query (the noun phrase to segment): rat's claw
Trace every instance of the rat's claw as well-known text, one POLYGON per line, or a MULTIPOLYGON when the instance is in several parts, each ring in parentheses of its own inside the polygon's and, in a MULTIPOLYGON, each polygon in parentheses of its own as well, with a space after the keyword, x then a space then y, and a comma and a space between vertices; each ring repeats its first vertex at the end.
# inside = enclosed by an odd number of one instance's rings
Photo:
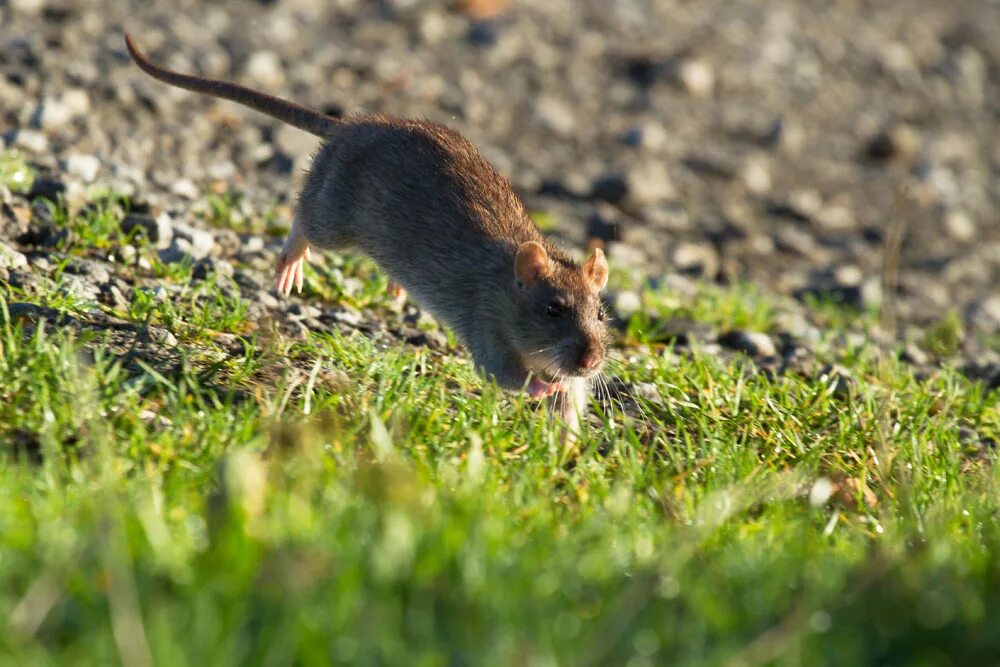
POLYGON ((295 285, 297 292, 301 294, 303 285, 304 272, 305 258, 299 260, 296 264, 295 271, 295 285))
POLYGON ((283 250, 279 256, 277 271, 277 290, 279 294, 285 296, 289 295, 294 287, 301 293, 304 279, 304 265, 310 254, 308 246, 301 250, 299 256, 295 256, 287 249, 283 250))

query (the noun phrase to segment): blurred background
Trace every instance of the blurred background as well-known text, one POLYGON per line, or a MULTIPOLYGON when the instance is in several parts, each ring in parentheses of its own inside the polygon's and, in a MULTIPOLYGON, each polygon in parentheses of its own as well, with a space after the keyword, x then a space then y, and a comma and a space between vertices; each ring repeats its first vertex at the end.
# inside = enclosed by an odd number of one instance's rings
POLYGON ((121 36, 127 28, 155 61, 183 70, 242 82, 335 114, 378 112, 439 120, 465 133, 512 182, 541 226, 571 248, 606 242, 614 268, 682 286, 688 281, 743 282, 812 303, 833 303, 859 313, 877 311, 892 334, 955 317, 969 333, 967 353, 995 359, 1000 316, 1000 3, 990 0, 809 0, 460 0, 286 0, 166 1, 0 0, 0 124, 3 140, 77 190, 100 182, 153 207, 182 211, 209 190, 236 192, 247 217, 271 208, 286 219, 317 139, 248 110, 158 84, 129 63, 121 36))

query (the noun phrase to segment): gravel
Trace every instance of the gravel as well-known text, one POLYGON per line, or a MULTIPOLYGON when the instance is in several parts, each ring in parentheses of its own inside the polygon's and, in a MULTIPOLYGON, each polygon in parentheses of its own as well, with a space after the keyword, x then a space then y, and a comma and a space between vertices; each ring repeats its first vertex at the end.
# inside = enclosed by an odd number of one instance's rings
MULTIPOLYGON (((277 241, 261 235, 207 230, 193 210, 209 192, 234 192, 249 212, 280 211, 278 223, 286 226, 317 138, 232 104, 171 89, 148 78, 128 61, 119 30, 125 24, 154 58, 177 67, 255 85, 333 114, 377 111, 444 121, 467 135, 511 180, 532 211, 551 213, 556 241, 568 247, 603 244, 615 268, 663 282, 681 298, 694 292, 696 280, 756 283, 764 292, 835 301, 866 311, 891 303, 899 332, 934 327, 950 310, 958 313, 968 334, 961 350, 970 369, 994 362, 1000 278, 1000 124, 1000 14, 988 0, 949 3, 920 0, 869 4, 753 0, 637 3, 628 0, 513 3, 503 15, 466 16, 449 3, 392 3, 304 0, 196 3, 12 0, 0 10, 0 135, 4 145, 21 149, 39 173, 30 190, 0 212, 0 269, 11 283, 31 284, 28 257, 44 257, 73 240, 55 226, 41 199, 75 199, 108 185, 137 201, 123 228, 150 238, 163 262, 194 261, 199 276, 231 276, 264 315, 286 308, 268 292, 277 241)), ((72 273, 76 290, 114 304, 130 296, 130 286, 112 283, 117 265, 95 274, 72 273)), ((739 330, 718 336, 723 346, 761 359, 780 356, 776 336, 739 330)), ((299 319, 331 326, 376 330, 372 314, 342 308, 299 319)), ((816 338, 817 327, 805 314, 792 313, 780 325, 808 347, 816 338)), ((615 311, 641 308, 636 292, 611 297, 615 311)), ((123 246, 104 253, 127 265, 137 259, 123 246)))

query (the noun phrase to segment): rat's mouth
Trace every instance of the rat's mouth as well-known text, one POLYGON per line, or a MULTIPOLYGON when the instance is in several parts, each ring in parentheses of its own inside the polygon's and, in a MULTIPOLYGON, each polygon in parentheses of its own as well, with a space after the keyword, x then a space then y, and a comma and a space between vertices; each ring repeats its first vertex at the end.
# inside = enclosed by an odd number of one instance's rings
POLYGON ((603 369, 604 356, 602 352, 592 357, 585 355, 578 355, 587 359, 586 363, 581 362, 575 353, 557 350, 534 353, 522 354, 521 359, 524 369, 540 380, 553 385, 570 379, 589 378, 596 376, 603 369))
POLYGON ((549 361, 533 365, 529 363, 525 364, 525 369, 538 379, 547 383, 554 384, 577 378, 589 378, 598 374, 601 367, 585 368, 568 364, 560 364, 558 360, 547 360, 549 361))

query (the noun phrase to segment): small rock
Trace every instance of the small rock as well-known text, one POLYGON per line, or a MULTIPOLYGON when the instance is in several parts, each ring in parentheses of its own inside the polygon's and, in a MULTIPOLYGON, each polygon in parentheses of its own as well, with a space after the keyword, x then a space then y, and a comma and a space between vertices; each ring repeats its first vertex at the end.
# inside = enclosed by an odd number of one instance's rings
POLYGON ((566 136, 572 133, 575 127, 575 121, 572 109, 562 100, 551 95, 541 95, 536 102, 535 111, 543 125, 550 130, 562 136, 566 136))
POLYGON ((683 61, 677 68, 677 79, 688 92, 696 96, 702 97, 710 95, 713 91, 715 83, 715 74, 711 66, 705 61, 692 59, 683 61))
POLYGON ((138 254, 138 252, 135 247, 126 244, 121 246, 115 247, 109 255, 112 260, 125 265, 131 265, 135 260, 138 254))
POLYGON ((188 241, 194 246, 195 250, 194 257, 199 258, 204 257, 211 253, 215 245, 215 241, 211 232, 184 223, 176 222, 173 225, 173 231, 175 238, 180 238, 188 241))
POLYGON ((621 142, 627 146, 638 148, 641 147, 653 150, 657 150, 664 147, 668 139, 668 135, 661 124, 653 122, 647 122, 640 125, 634 126, 625 131, 621 137, 621 142))
POLYGON ((743 166, 740 173, 741 179, 746 186, 752 193, 760 195, 770 191, 772 184, 770 172, 767 165, 767 161, 761 158, 750 158, 743 166))
POLYGON ((475 46, 487 47, 494 46, 499 38, 500 26, 500 21, 493 19, 483 19, 481 20, 475 20, 470 22, 467 34, 467 38, 470 43, 475 46))
POLYGON ((280 301, 269 292, 265 290, 260 290, 254 295, 256 296, 252 299, 267 308, 276 308, 280 306, 280 301))
POLYGON ((324 317, 338 323, 353 328, 359 327, 362 322, 361 314, 355 310, 344 308, 328 311, 324 317))
POLYGON ((710 325, 702 322, 698 322, 684 317, 672 317, 664 322, 660 323, 659 329, 663 342, 673 344, 678 346, 687 347, 697 344, 703 345, 714 342, 717 338, 717 331, 710 325))
POLYGON ((44 133, 25 128, 21 128, 14 132, 13 146, 37 155, 43 155, 49 152, 49 142, 47 137, 44 133))
POLYGON ((314 306, 298 303, 294 303, 289 306, 288 311, 290 317, 294 320, 301 320, 309 318, 318 318, 322 316, 322 311, 314 306))
POLYGON ((171 186, 171 192, 174 194, 190 200, 195 200, 199 198, 201 193, 195 184, 190 179, 182 178, 174 182, 171 186))
POLYGON ((657 161, 647 161, 629 170, 628 175, 628 203, 639 207, 659 203, 672 198, 676 195, 676 191, 665 164, 657 161))
POLYGON ((84 114, 89 110, 89 99, 84 91, 66 91, 62 95, 46 97, 43 101, 36 114, 38 126, 46 132, 53 132, 61 130, 70 124, 75 118, 84 114))
POLYGON ((98 286, 85 277, 79 275, 64 273, 61 278, 59 292, 76 299, 88 301, 97 301, 99 297, 99 290, 98 286))
POLYGON ((178 344, 178 340, 170 331, 163 327, 150 326, 147 331, 148 340, 156 344, 168 347, 176 347, 178 344))
POLYGON ((588 218, 587 225, 587 236, 588 242, 598 242, 602 247, 606 247, 615 241, 621 240, 621 230, 619 224, 615 221, 616 215, 614 209, 605 205, 598 205, 588 218))
POLYGON ((682 242, 676 246, 673 252, 671 261, 673 269, 683 274, 710 280, 714 280, 718 275, 720 259, 714 247, 708 244, 703 244, 688 242, 682 242))
POLYGON ((803 340, 810 344, 818 343, 822 336, 821 331, 808 320, 802 313, 795 310, 782 310, 775 315, 775 325, 793 338, 803 340))
POLYGON ((591 185, 590 199, 616 204, 624 200, 629 193, 629 185, 624 173, 617 172, 606 174, 598 178, 591 185))
POLYGON ((1000 331, 1000 294, 996 294, 991 296, 981 299, 973 304, 968 310, 967 318, 970 328, 974 328, 988 334, 995 334, 1000 331))
POLYGON ((642 309, 642 301, 641 297, 637 292, 630 290, 623 290, 608 294, 608 300, 616 319, 623 322, 628 320, 632 315, 642 309))
POLYGON ((719 343, 728 348, 756 357, 772 357, 777 356, 777 350, 770 336, 761 332, 738 330, 733 330, 719 336, 719 343))
POLYGON ((234 269, 231 263, 227 261, 206 257, 195 262, 192 268, 192 277, 197 280, 204 280, 213 275, 217 278, 232 278, 234 274, 234 269))
POLYGON ((872 160, 882 162, 895 161, 905 163, 909 163, 920 148, 920 137, 912 127, 904 124, 898 124, 882 130, 869 140, 865 150, 867 157, 872 160))
POLYGON ((274 53, 270 51, 257 51, 250 56, 245 67, 246 77, 257 86, 267 89, 277 89, 282 87, 286 81, 280 58, 274 53))
POLYGON ((820 372, 819 376, 819 380, 832 387, 834 396, 841 399, 849 397, 851 390, 856 382, 847 369, 835 364, 831 364, 823 367, 820 372))
POLYGON ((28 200, 44 199, 52 201, 56 201, 66 193, 66 185, 60 181, 51 178, 43 177, 37 177, 32 181, 32 186, 27 195, 28 200))
POLYGON ((43 10, 46 4, 46 0, 11 0, 11 8, 16 12, 29 15, 37 15, 43 10))
POLYGON ((66 171, 87 183, 93 182, 96 178, 101 166, 100 160, 96 156, 89 154, 81 154, 75 153, 69 155, 66 160, 66 171))
POLYGON ((120 225, 123 232, 127 234, 140 233, 151 243, 158 248, 168 247, 173 237, 173 229, 170 215, 164 212, 157 216, 141 213, 130 213, 124 217, 120 225))
POLYGON ((929 356, 920 347, 913 343, 908 343, 905 347, 901 356, 904 362, 919 366, 926 366, 930 361, 929 356))
POLYGON ((620 140, 625 146, 636 148, 641 146, 643 142, 643 133, 641 127, 631 127, 622 134, 620 140))
POLYGON ((169 247, 161 250, 158 253, 160 260, 166 263, 175 263, 184 261, 186 257, 198 260, 204 258, 209 254, 207 250, 194 244, 186 238, 177 235, 172 241, 169 247))
POLYGON ((106 283, 100 287, 99 301, 104 304, 117 311, 127 311, 130 305, 130 301, 122 290, 116 285, 112 283, 106 283))
POLYGON ((65 271, 72 274, 88 279, 88 281, 96 283, 106 283, 112 278, 107 267, 96 261, 80 257, 71 257, 65 264, 65 271))
POLYGON ((976 226, 971 217, 965 212, 961 210, 952 210, 947 212, 944 218, 944 223, 945 229, 949 236, 954 239, 961 242, 966 242, 971 240, 976 236, 977 230, 976 226))
POLYGON ((16 269, 27 268, 28 264, 27 257, 23 254, 15 250, 2 242, 0 242, 0 268, 7 269, 16 269))

